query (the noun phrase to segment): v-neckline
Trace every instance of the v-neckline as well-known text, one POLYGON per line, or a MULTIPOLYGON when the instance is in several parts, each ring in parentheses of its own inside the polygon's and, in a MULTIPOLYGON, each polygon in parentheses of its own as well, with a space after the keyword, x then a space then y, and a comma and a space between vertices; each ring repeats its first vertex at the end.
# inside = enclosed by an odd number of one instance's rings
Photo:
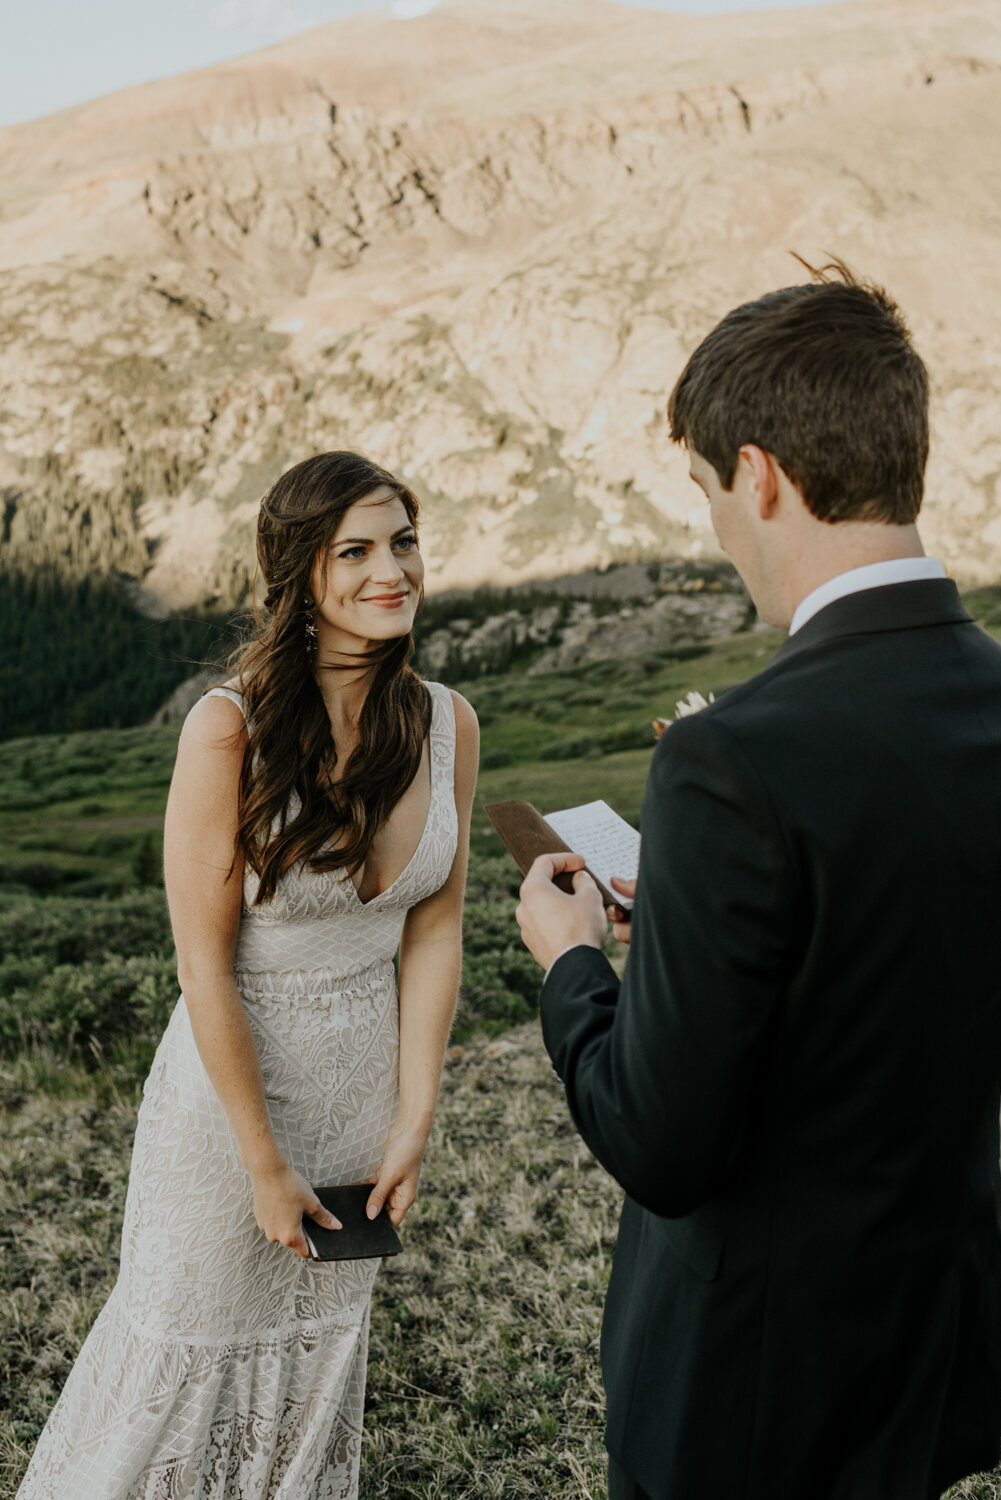
POLYGON ((428 809, 419 841, 405 867, 389 886, 366 900, 362 899, 350 871, 343 867, 344 875, 350 885, 357 905, 362 909, 366 909, 392 892, 410 871, 422 847, 430 825, 434 805, 435 787, 435 774, 431 742, 432 725, 424 743, 428 758, 430 789, 428 809))

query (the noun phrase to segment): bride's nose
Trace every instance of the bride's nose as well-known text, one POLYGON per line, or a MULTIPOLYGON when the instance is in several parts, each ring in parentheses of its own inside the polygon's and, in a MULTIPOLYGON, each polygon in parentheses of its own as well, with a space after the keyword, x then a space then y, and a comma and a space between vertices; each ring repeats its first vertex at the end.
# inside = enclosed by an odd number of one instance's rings
POLYGON ((391 546, 388 545, 384 548, 379 548, 373 556, 371 578, 374 583, 397 583, 406 576, 399 559, 395 554, 391 546))

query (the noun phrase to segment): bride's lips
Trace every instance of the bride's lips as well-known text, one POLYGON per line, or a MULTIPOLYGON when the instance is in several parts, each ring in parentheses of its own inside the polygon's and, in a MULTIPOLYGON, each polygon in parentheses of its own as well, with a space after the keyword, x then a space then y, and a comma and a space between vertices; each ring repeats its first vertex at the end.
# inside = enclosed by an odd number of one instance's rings
POLYGON ((409 591, 400 591, 396 593, 377 596, 369 596, 360 601, 366 603, 375 604, 385 608, 395 607, 408 597, 409 591))

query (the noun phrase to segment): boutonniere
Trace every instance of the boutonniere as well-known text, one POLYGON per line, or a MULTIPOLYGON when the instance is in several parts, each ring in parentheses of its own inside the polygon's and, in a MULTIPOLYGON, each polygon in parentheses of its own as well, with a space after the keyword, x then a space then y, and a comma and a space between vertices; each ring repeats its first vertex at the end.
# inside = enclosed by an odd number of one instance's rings
POLYGON ((651 721, 657 739, 678 719, 692 715, 704 709, 715 701, 715 695, 711 692, 707 698, 697 691, 690 691, 684 698, 676 703, 676 714, 674 720, 664 717, 657 716, 651 721))

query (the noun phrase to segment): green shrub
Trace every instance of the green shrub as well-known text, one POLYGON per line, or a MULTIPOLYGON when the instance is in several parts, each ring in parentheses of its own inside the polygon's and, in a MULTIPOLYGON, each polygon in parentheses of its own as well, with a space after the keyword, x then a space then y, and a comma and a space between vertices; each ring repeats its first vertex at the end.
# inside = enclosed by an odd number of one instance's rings
POLYGON ((650 666, 650 670, 658 670, 663 667, 666 661, 678 663, 698 659, 712 653, 713 647, 709 644, 693 644, 686 646, 676 646, 672 648, 668 656, 662 659, 654 659, 650 666))
POLYGON ((132 850, 136 844, 136 836, 134 832, 105 830, 96 834, 87 842, 86 849, 88 855, 99 858, 113 857, 128 850, 132 850))
POLYGON ((0 961, 0 1002, 16 990, 34 985, 42 981, 52 966, 47 958, 38 953, 27 952, 23 953, 10 953, 0 961))
POLYGON ((20 960, 37 956, 51 966, 101 960, 112 955, 139 956, 151 953, 170 954, 172 943, 168 912, 162 891, 132 892, 117 901, 65 897, 53 902, 28 898, 6 904, 0 912, 0 994, 4 989, 4 964, 10 959, 20 960))
POLYGON ((522 945, 513 912, 521 877, 512 861, 505 855, 474 858, 470 863, 464 920, 462 982, 453 1033, 459 1042, 477 1031, 495 1033, 532 1018, 536 1012, 541 975, 537 965, 522 945))
POLYGON ((62 883, 64 876, 63 868, 49 862, 35 861, 15 866, 0 867, 0 880, 14 882, 38 891, 44 891, 54 889, 62 883))
POLYGON ((5 911, 25 899, 32 900, 34 895, 27 886, 14 882, 3 882, 2 867, 0 867, 0 911, 5 911))
POLYGON ((45 800, 47 804, 69 801, 83 795, 88 795, 99 787, 100 783, 96 778, 81 784, 76 782, 71 778, 64 778, 49 783, 45 790, 45 800))
POLYGON ((133 1049, 138 1042, 146 1057, 155 1045, 178 994, 168 915, 162 891, 132 892, 118 900, 69 898, 47 901, 26 897, 0 905, 0 1051, 10 1055, 26 1048, 44 1047, 93 1062, 92 1040, 107 1053, 124 1044, 133 1049))
POLYGON ((72 895, 76 897, 91 899, 109 899, 122 896, 125 890, 125 883, 120 876, 111 874, 95 876, 74 882, 72 895))
POLYGON ((541 758, 545 760, 568 760, 603 754, 603 746, 599 739, 590 734, 579 734, 565 739, 556 741, 546 747, 541 753, 541 758))
POLYGON ((33 979, 12 988, 0 998, 0 1049, 9 1056, 36 1047, 52 1048, 87 1059, 93 1055, 93 1043, 103 1052, 113 1052, 118 1043, 156 1045, 179 994, 173 956, 153 955, 126 958, 116 955, 99 962, 44 968, 35 961, 33 979))
MULTIPOLYGON (((516 866, 509 855, 505 853, 482 854, 475 851, 471 853, 467 875, 466 897, 467 913, 485 903, 512 903, 517 896, 521 881, 521 877, 516 866)), ((511 910, 513 919, 513 904, 511 910)))
POLYGON ((564 700, 564 706, 608 706, 608 696, 607 691, 599 686, 583 684, 567 694, 564 700))
POLYGON ((47 795, 41 792, 26 792, 15 788, 5 787, 0 790, 0 806, 6 811, 34 811, 47 807, 50 800, 47 795))
POLYGON ((86 755, 77 755, 63 760, 61 769, 65 775, 70 777, 80 775, 102 775, 105 769, 104 763, 100 759, 86 755))
POLYGON ((652 726, 648 720, 637 724, 628 724, 607 732, 601 736, 601 747, 606 752, 610 752, 633 749, 652 749, 655 742, 655 738, 652 726))
POLYGON ((610 692, 603 698, 603 706, 606 712, 626 714, 639 708, 646 708, 650 698, 650 690, 648 685, 645 690, 628 690, 617 692, 610 692))
POLYGON ((61 852, 65 847, 65 836, 60 833, 47 833, 26 835, 19 838, 16 844, 17 852, 61 852))
POLYGON ((500 748, 496 748, 483 753, 480 760, 480 769, 491 769, 500 768, 510 764, 512 757, 508 751, 500 748))
POLYGON ((132 866, 132 874, 136 884, 142 887, 156 886, 162 879, 162 861, 159 855, 154 851, 152 835, 147 833, 138 848, 132 866))

